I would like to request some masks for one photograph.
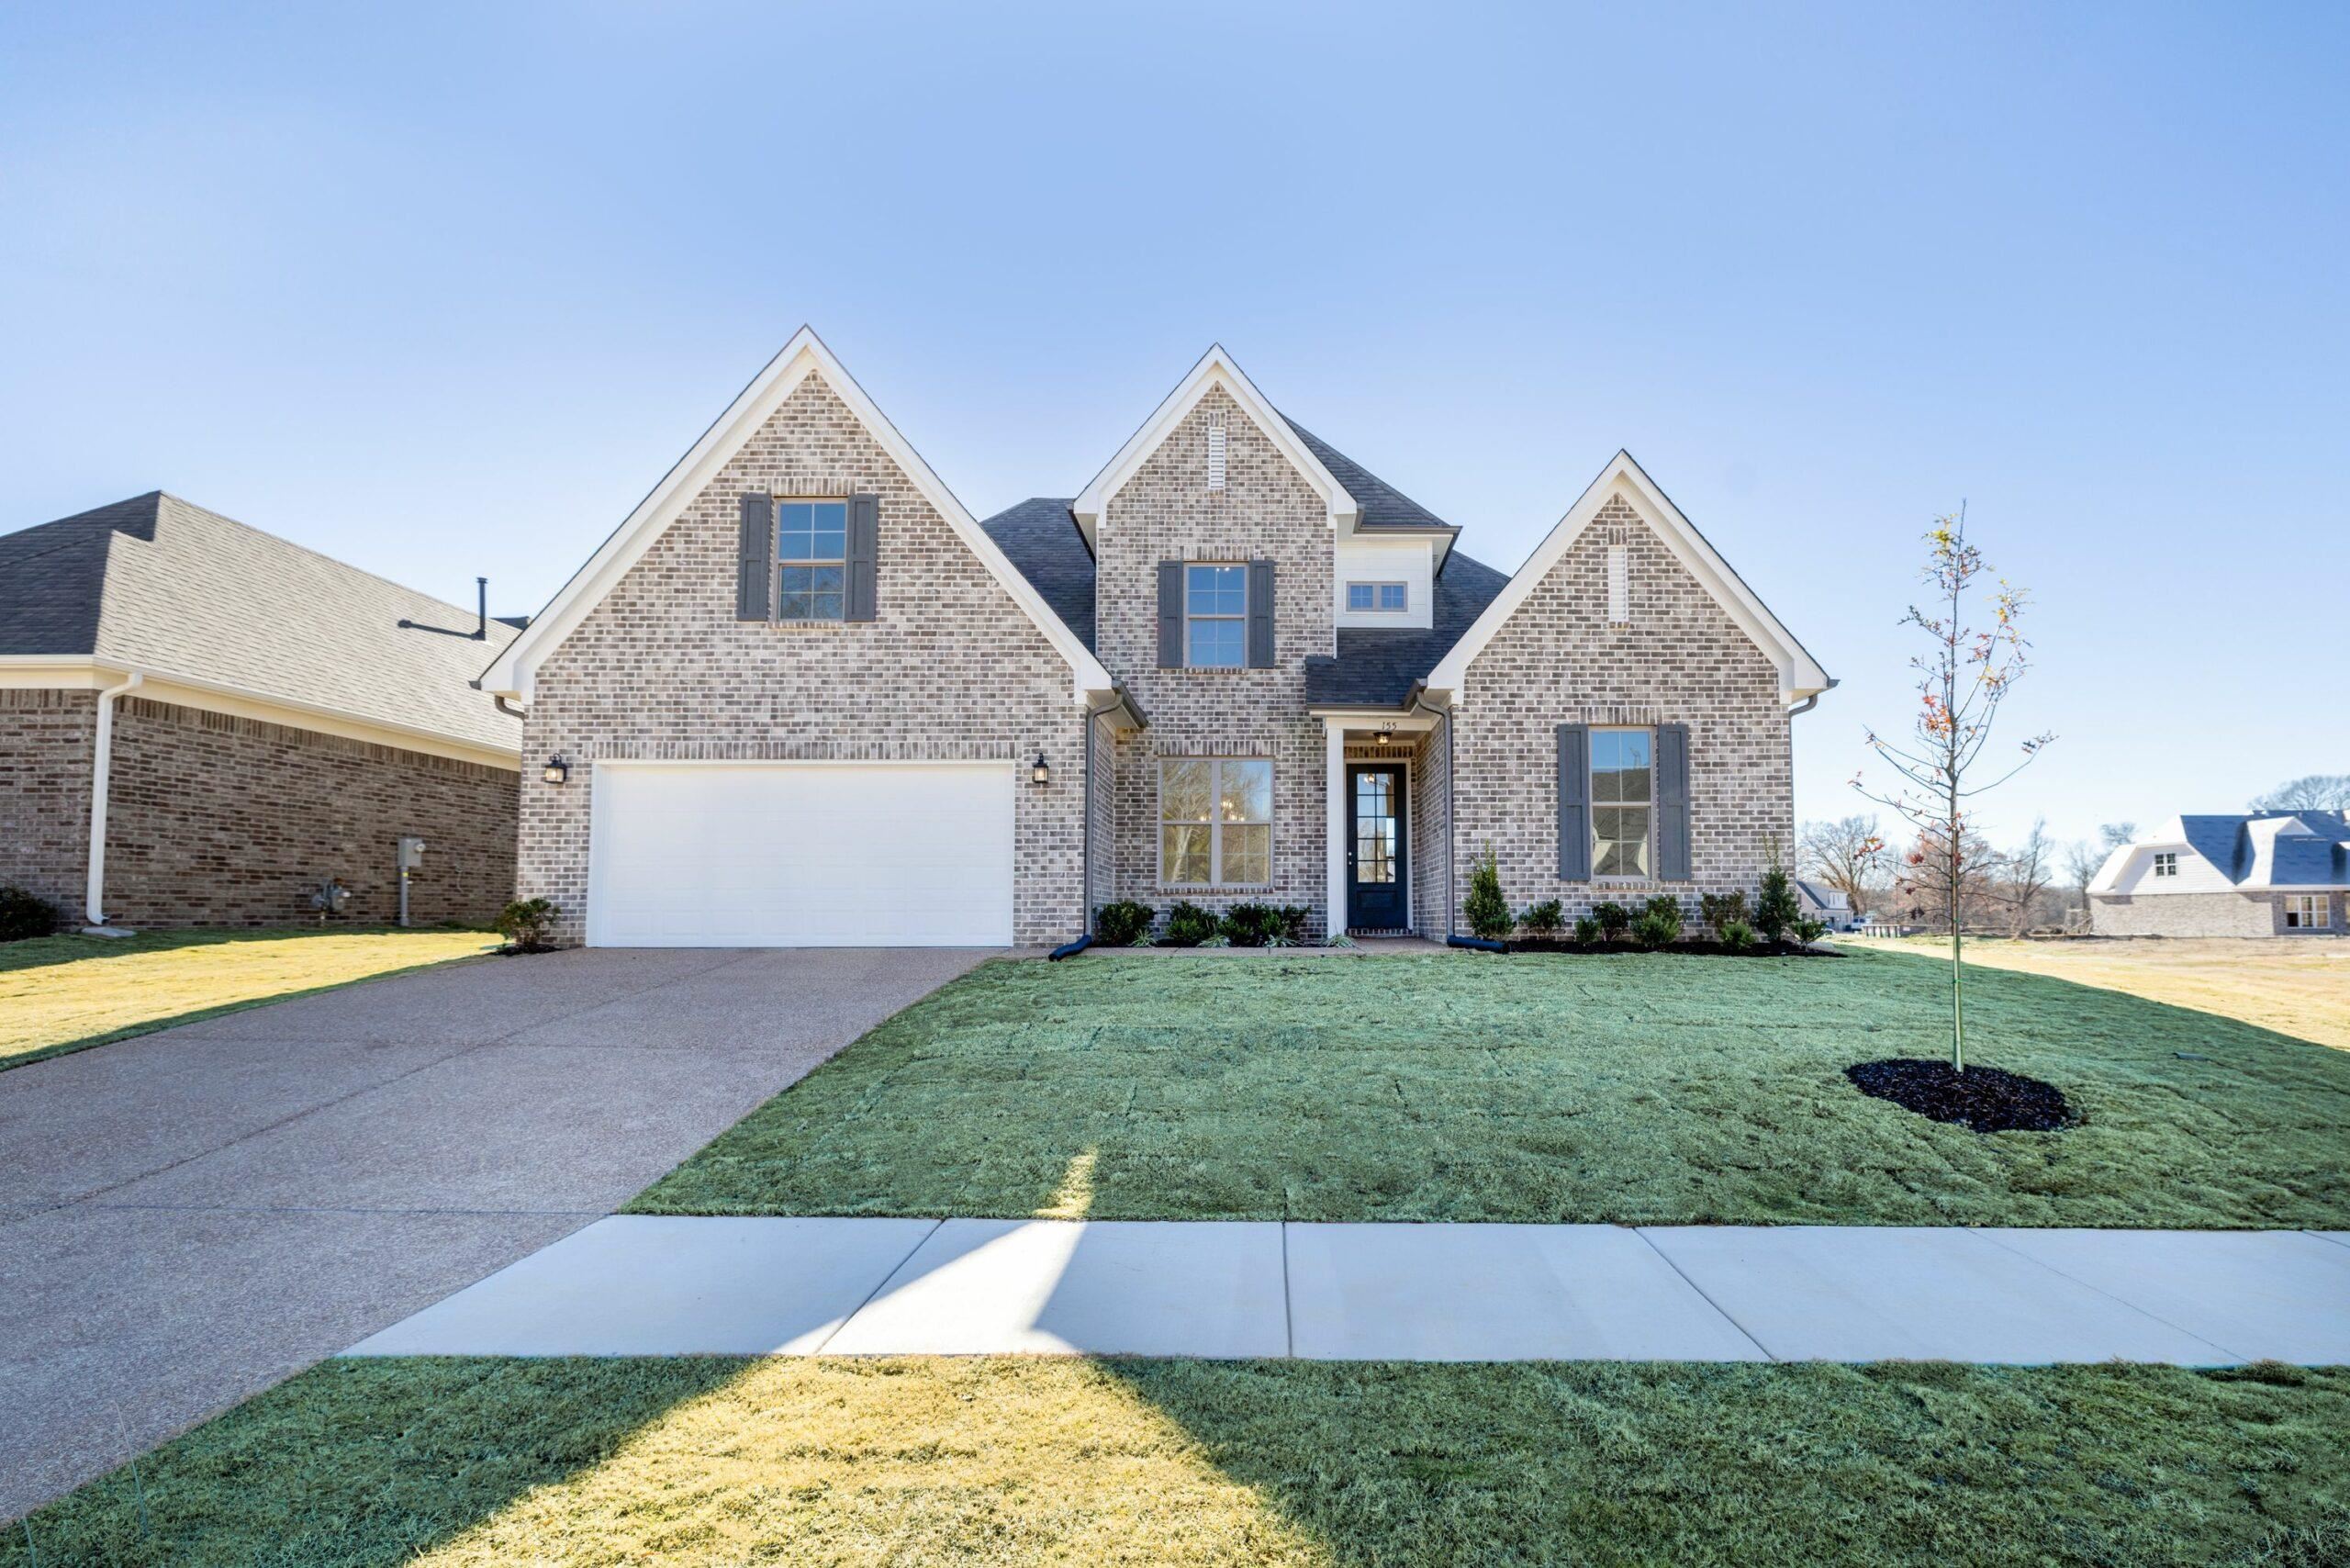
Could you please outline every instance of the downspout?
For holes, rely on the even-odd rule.
[[[106,927],[104,908],[105,862],[113,720],[116,699],[141,686],[144,674],[133,668],[118,685],[100,690],[97,697],[89,825],[84,913],[91,929],[84,934],[126,935],[129,933]]]
[[[1096,715],[1089,709],[1083,711],[1080,722],[1082,768],[1081,805],[1080,931],[1073,940],[1051,950],[1047,958],[1056,962],[1081,952],[1091,944],[1091,868],[1093,862],[1093,827],[1091,812],[1094,781],[1094,729]]]

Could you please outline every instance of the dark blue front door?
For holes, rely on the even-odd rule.
[[[1404,830],[1404,769],[1401,764],[1353,765],[1347,771],[1351,820],[1348,842],[1348,883],[1347,922],[1349,928],[1366,930],[1403,930],[1408,925],[1407,891],[1407,836]]]

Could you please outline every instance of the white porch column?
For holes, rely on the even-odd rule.
[[[1344,727],[1341,720],[1326,716],[1326,929],[1330,935],[1343,934],[1347,928],[1347,888],[1345,848],[1348,825]]]

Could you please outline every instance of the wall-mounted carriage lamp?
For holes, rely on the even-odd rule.
[[[543,778],[548,784],[561,786],[566,781],[570,765],[560,754],[551,756],[543,767]]]
[[[1050,782],[1050,768],[1045,755],[1040,749],[1031,766],[1031,777],[1034,783],[1042,786]]]

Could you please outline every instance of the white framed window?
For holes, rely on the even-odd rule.
[[[845,576],[846,501],[838,499],[788,499],[776,504],[776,616],[778,621],[842,621],[845,617]]]
[[[1178,887],[1253,887],[1270,884],[1273,772],[1271,760],[1260,758],[1167,757],[1159,761],[1160,883]]]
[[[2177,874],[2177,857],[2176,852],[2156,852],[2153,857],[2152,875],[2155,878],[2175,878]]]
[[[1188,566],[1185,570],[1185,665],[1196,668],[1240,668],[1247,664],[1248,567],[1244,564]]]
[[[1653,825],[1653,734],[1649,729],[1594,729],[1590,733],[1590,798],[1593,841],[1593,875],[1595,879],[1639,879],[1651,876]]]
[[[2325,929],[2331,926],[2330,896],[2325,894],[2298,894],[2284,896],[2285,924],[2288,929]]]
[[[1408,610],[1408,585],[1404,582],[1350,582],[1347,586],[1347,607],[1349,612],[1403,613]]]

